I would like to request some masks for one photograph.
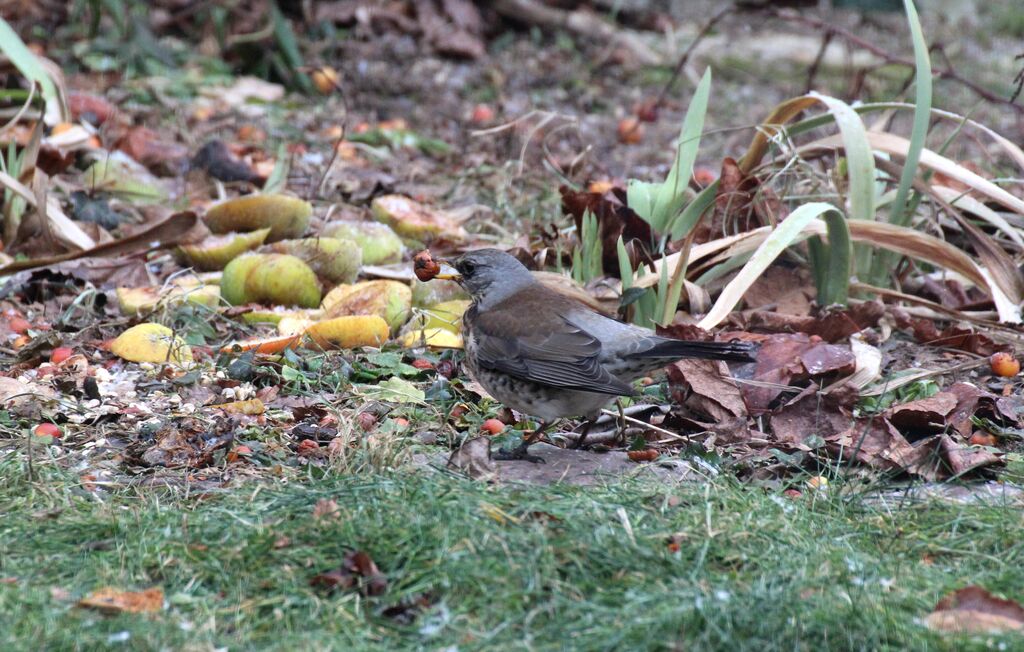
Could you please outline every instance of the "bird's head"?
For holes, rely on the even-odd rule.
[[[454,268],[458,274],[439,274],[434,278],[441,278],[455,280],[461,284],[479,306],[486,307],[497,304],[509,296],[537,282],[531,273],[519,260],[507,253],[496,249],[488,248],[468,252],[452,260],[444,260],[440,261]]]

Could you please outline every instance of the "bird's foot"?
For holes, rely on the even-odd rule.
[[[528,445],[521,445],[511,449],[500,449],[492,454],[492,459],[502,461],[524,461],[532,463],[545,463],[544,459],[539,456],[528,454]]]
[[[594,420],[588,419],[583,425],[583,426],[578,438],[568,447],[573,450],[579,450],[584,449],[584,445],[588,434],[594,424]]]

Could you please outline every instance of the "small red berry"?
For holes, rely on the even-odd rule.
[[[477,104],[474,108],[471,115],[471,121],[475,124],[480,125],[487,124],[493,121],[495,117],[495,112],[488,104]]]
[[[56,425],[48,422],[39,424],[34,428],[33,433],[37,436],[49,436],[55,438],[60,438],[62,435],[62,430]]]
[[[482,430],[492,435],[500,434],[505,429],[505,424],[496,418],[492,418],[484,421],[481,427]]]
[[[50,358],[50,362],[54,364],[59,364],[69,358],[74,354],[74,350],[69,347],[56,347],[52,352]]]
[[[11,317],[8,322],[9,327],[12,332],[20,334],[26,333],[31,327],[31,323],[22,317]]]

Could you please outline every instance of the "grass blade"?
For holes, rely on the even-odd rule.
[[[841,212],[830,204],[818,202],[801,205],[770,232],[738,274],[728,283],[709,312],[698,324],[701,328],[710,329],[721,323],[735,307],[749,288],[778,256],[788,247],[806,237],[806,228],[814,222],[821,224],[819,218],[846,220]],[[847,272],[846,282],[848,286],[849,277]],[[848,267],[849,261],[848,254],[846,259]]]
[[[47,120],[66,122],[70,120],[70,116],[62,88],[54,79],[40,60],[27,47],[8,22],[0,17],[0,50],[26,78],[39,85],[47,107]]]
[[[917,13],[912,0],[903,0],[908,20],[912,39],[915,58],[915,105],[912,130],[908,149],[896,196],[890,209],[890,223],[901,225],[909,224],[911,215],[907,210],[908,198],[928,132],[932,99],[932,72],[928,49]]]

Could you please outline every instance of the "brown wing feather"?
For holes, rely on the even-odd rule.
[[[612,375],[600,364],[601,342],[585,331],[569,323],[559,316],[561,303],[566,300],[552,292],[537,292],[527,300],[516,296],[515,307],[500,304],[480,314],[473,306],[466,314],[466,326],[472,330],[476,347],[476,363],[479,367],[502,372],[524,380],[560,388],[614,395],[632,395],[632,387]],[[524,314],[535,317],[524,319]]]

